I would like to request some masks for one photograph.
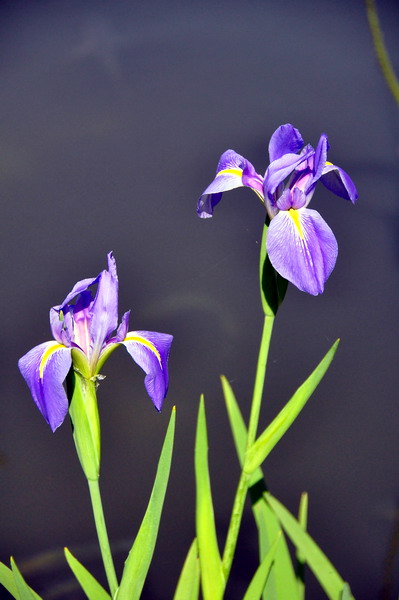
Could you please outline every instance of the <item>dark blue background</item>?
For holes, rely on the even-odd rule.
[[[212,220],[202,221],[194,214],[197,197],[213,178],[219,155],[230,146],[249,159],[262,174],[266,166],[269,137],[279,124],[291,121],[314,146],[323,131],[330,135],[330,160],[346,169],[358,186],[359,200],[355,207],[319,187],[312,203],[337,234],[340,258],[322,296],[315,298],[290,288],[276,323],[271,350],[262,423],[264,427],[338,337],[343,340],[330,371],[301,416],[265,464],[271,490],[295,513],[301,491],[310,493],[309,529],[360,600],[375,600],[394,580],[395,594],[385,590],[380,598],[397,598],[397,530],[399,492],[398,329],[399,278],[398,111],[377,66],[362,2],[294,2],[116,2],[6,2],[0,8],[0,106],[3,127],[0,142],[2,301],[0,468],[0,559],[6,562],[12,553],[30,582],[48,599],[82,597],[71,589],[60,591],[50,579],[61,570],[63,545],[67,545],[89,566],[96,562],[95,536],[85,482],[75,454],[68,421],[53,435],[36,409],[16,366],[18,358],[33,346],[50,339],[48,308],[61,302],[77,280],[98,274],[106,265],[106,252],[114,250],[120,276],[120,313],[132,308],[131,328],[165,331],[176,335],[170,361],[170,392],[161,415],[157,415],[144,391],[142,374],[122,348],[111,356],[99,394],[103,434],[102,485],[106,515],[120,570],[148,501],[157,460],[172,405],[177,405],[177,434],[172,473],[156,552],[143,599],[170,600],[194,530],[193,443],[199,394],[205,392],[209,429],[211,470],[217,520],[223,542],[238,474],[218,377],[223,372],[231,382],[247,416],[262,322],[257,277],[263,212],[253,192],[242,188],[225,195]],[[228,598],[240,600],[256,562],[255,529],[248,509],[239,542],[242,567],[236,566]],[[399,16],[397,2],[383,2],[381,17],[394,65],[398,69]],[[322,598],[322,591],[314,584],[309,597]],[[61,588],[70,584],[60,572]]]

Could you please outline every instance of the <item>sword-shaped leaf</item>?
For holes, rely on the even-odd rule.
[[[324,376],[332,361],[338,346],[340,340],[337,340],[330,349],[322,360],[311,374],[301,386],[297,390],[292,397],[272,422],[258,438],[247,452],[244,468],[247,473],[251,473],[257,469],[263,462],[295,420]]]
[[[173,600],[198,600],[199,596],[200,582],[200,569],[198,551],[198,546],[196,538],[195,538],[190,548],[181,572],[177,588]]]
[[[225,582],[217,540],[212,497],[208,464],[208,445],[204,398],[201,397],[198,415],[196,436],[195,455],[196,501],[196,530],[200,562],[202,591],[204,600],[222,600],[225,586]]]
[[[149,503],[138,533],[126,561],[120,585],[115,600],[138,600],[141,594],[154,551],[170,470],[173,447],[175,424],[175,407],[173,407],[172,412],[159,461],[156,475]]]
[[[89,600],[111,600],[111,596],[106,591],[93,576],[72,554],[67,548],[64,548],[65,557],[71,569],[86,595]]]

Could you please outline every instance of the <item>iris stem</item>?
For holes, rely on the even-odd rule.
[[[95,522],[102,558],[112,598],[114,596],[118,588],[118,583],[110,547],[103,509],[98,479],[94,480],[88,479],[88,483]]]
[[[271,337],[274,321],[274,316],[270,315],[265,315],[263,330],[258,358],[256,374],[247,436],[246,453],[255,440],[258,427],[259,417],[263,393],[267,361]],[[242,470],[235,497],[228,531],[223,556],[222,566],[226,581],[227,581],[231,568],[237,542],[243,511],[251,476]]]

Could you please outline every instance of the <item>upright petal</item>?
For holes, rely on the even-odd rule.
[[[118,326],[118,281],[115,260],[112,253],[108,253],[109,270],[104,270],[99,276],[97,292],[91,310],[90,330],[93,347],[92,348],[91,364],[94,364],[98,358],[102,348],[107,339]]]
[[[302,137],[298,130],[290,124],[286,124],[277,128],[271,137],[269,145],[269,153],[270,163],[280,158],[287,153],[294,154],[300,151],[304,144]]]
[[[305,208],[297,210],[280,211],[270,224],[267,236],[267,251],[271,262],[276,271],[283,277],[288,280],[301,290],[316,295],[323,292],[325,283],[335,266],[338,250],[336,239],[331,229],[316,211]]]
[[[145,387],[157,410],[160,411],[168,390],[168,359],[173,336],[167,334],[145,331],[133,331],[127,333],[126,338],[121,342],[126,348],[133,359],[146,373],[145,382]]]
[[[55,341],[50,341],[39,345],[31,350],[19,360],[18,364],[20,371],[29,387],[34,400],[44,418],[54,431],[63,421],[68,411],[68,399],[63,384],[71,365],[71,350]]]
[[[329,162],[326,162],[321,178],[322,183],[331,191],[335,194],[354,203],[358,196],[357,190],[354,183],[349,176],[344,170]]]
[[[277,159],[270,164],[265,174],[264,187],[265,196],[271,198],[277,188],[302,162],[307,161],[314,151],[311,147],[307,152],[299,155],[290,153],[283,156],[281,158]]]

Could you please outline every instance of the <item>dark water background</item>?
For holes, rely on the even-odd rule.
[[[399,271],[399,111],[385,85],[376,62],[362,1],[152,2],[117,1],[22,2],[2,2],[0,10],[0,109],[2,117],[0,152],[2,294],[1,298],[0,559],[6,562],[11,553],[39,592],[49,578],[40,569],[56,574],[64,544],[89,565],[95,558],[95,536],[85,482],[75,455],[68,421],[53,435],[35,407],[16,366],[18,358],[33,346],[49,339],[48,309],[62,301],[77,280],[96,275],[106,266],[106,252],[115,251],[120,279],[120,313],[132,308],[131,328],[173,332],[175,339],[170,361],[170,392],[161,415],[156,414],[144,391],[142,374],[121,348],[108,361],[99,394],[103,434],[102,490],[111,539],[118,551],[118,571],[145,509],[172,404],[177,406],[177,433],[173,467],[157,549],[143,599],[170,600],[194,530],[193,444],[198,397],[204,391],[209,425],[211,471],[218,527],[223,541],[238,474],[218,377],[223,372],[230,380],[247,416],[262,321],[257,284],[258,257],[264,212],[250,190],[240,189],[225,196],[213,220],[201,221],[195,215],[196,198],[211,180],[220,154],[230,146],[248,158],[262,174],[266,166],[268,139],[278,125],[291,121],[309,143],[316,144],[321,132],[328,133],[331,145],[329,159],[349,172],[358,186],[359,200],[355,207],[319,188],[312,202],[333,229],[339,242],[339,260],[323,295],[315,299],[290,287],[274,330],[262,423],[263,428],[339,336],[343,340],[330,372],[299,419],[266,462],[267,479],[273,493],[295,512],[302,489],[310,493],[309,529],[360,600],[397,599],[399,477],[398,340]],[[255,530],[248,510],[239,542],[241,566],[236,565],[228,598],[240,600],[256,561]],[[381,18],[393,61],[399,73],[399,4],[382,1]],[[47,589],[44,598],[81,597],[70,590],[66,595]],[[39,576],[32,575],[32,557],[49,552],[38,560]],[[312,585],[309,599],[323,598],[319,586]]]

